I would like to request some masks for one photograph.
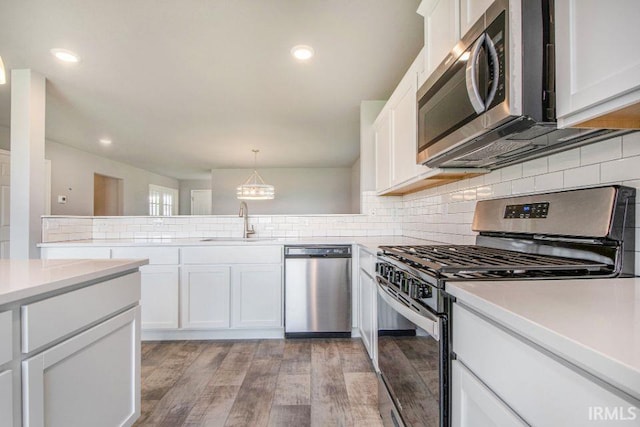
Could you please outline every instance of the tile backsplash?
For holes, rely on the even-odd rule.
[[[455,244],[472,244],[475,240],[475,234],[471,229],[476,200],[609,184],[622,184],[640,189],[640,131],[494,171],[488,174],[402,196],[378,197],[372,192],[362,192],[362,215],[251,215],[248,222],[255,227],[257,237],[308,237],[401,235]],[[85,217],[43,217],[43,242],[89,239],[138,238],[183,238],[238,237],[242,236],[242,219],[235,216],[214,216],[186,217],[121,217],[117,218]],[[640,256],[636,256],[636,271],[640,271]],[[637,239],[640,243],[640,234],[636,228]],[[640,207],[635,209],[640,218]],[[635,224],[640,225],[638,217]]]

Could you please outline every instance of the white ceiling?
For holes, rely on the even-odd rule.
[[[46,130],[47,138],[178,179],[203,178],[211,168],[251,167],[253,160],[251,148],[259,148],[258,167],[349,167],[359,156],[359,101],[387,98],[423,45],[423,20],[416,12],[418,0],[0,0],[0,53],[7,69],[29,68],[41,72],[48,79]],[[288,52],[296,44],[312,44],[317,55],[308,63],[298,63]],[[10,126],[10,85],[0,86],[0,125]],[[80,64],[62,64],[48,52],[53,47],[70,49],[82,56]],[[110,147],[99,146],[98,139],[108,137],[114,141]]]

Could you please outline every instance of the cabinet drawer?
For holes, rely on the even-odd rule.
[[[42,248],[42,258],[45,259],[110,259],[111,248],[101,247],[66,247],[62,248],[58,247],[49,247],[47,248]]]
[[[454,304],[452,321],[453,329],[453,348],[459,360],[463,363],[502,400],[530,425],[584,426],[590,424],[589,416],[594,407],[607,408],[627,408],[638,404],[626,400],[612,388],[605,388],[593,378],[554,356],[526,342],[458,304]]]
[[[13,327],[12,320],[12,311],[7,311],[0,314],[0,343],[3,343],[0,347],[0,365],[4,364],[12,360],[13,348],[13,340],[12,331]]]
[[[140,299],[140,273],[138,272],[119,277],[34,303],[22,306],[22,353],[28,353],[108,316],[126,307],[137,303]]]
[[[368,273],[373,278],[375,274],[375,265],[376,257],[372,254],[363,248],[359,248],[359,264],[360,268]]]
[[[13,391],[12,370],[0,372],[0,427],[14,427],[13,418]]]
[[[282,246],[267,246],[229,245],[227,246],[189,247],[182,248],[182,264],[223,264],[244,263],[248,264],[271,263],[282,263]]]
[[[133,259],[140,259],[144,258],[149,259],[149,264],[172,264],[176,265],[179,264],[179,249],[176,247],[113,247],[111,250],[112,258]]]

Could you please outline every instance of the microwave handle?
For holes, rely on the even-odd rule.
[[[480,114],[485,111],[485,104],[480,94],[477,78],[478,59],[480,54],[480,51],[485,41],[486,33],[483,33],[474,44],[466,67],[466,86],[469,99],[476,113]]]
[[[485,103],[485,109],[488,109],[492,102],[497,92],[500,77],[499,75],[500,67],[498,55],[496,50],[495,45],[489,36],[486,36],[486,43],[489,59],[491,61],[491,65],[493,73],[493,79],[492,84]]]

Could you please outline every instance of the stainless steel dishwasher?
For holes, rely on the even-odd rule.
[[[320,337],[351,337],[351,246],[319,245],[285,246],[285,338]]]

